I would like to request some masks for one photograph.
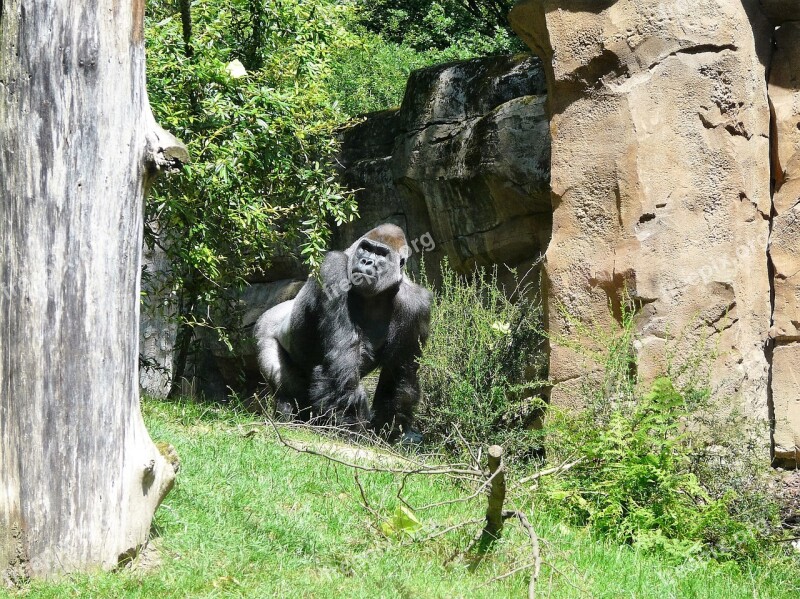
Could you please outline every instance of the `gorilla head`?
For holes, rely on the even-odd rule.
[[[399,285],[402,279],[402,269],[410,252],[402,229],[392,224],[383,224],[371,230],[358,240],[345,253],[350,257],[348,266],[350,282],[354,291],[363,297],[371,297]]]

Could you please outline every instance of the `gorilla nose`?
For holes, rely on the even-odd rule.
[[[374,260],[370,258],[361,258],[360,261],[360,265],[363,267],[370,267],[374,265]]]

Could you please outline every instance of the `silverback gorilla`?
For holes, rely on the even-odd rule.
[[[416,362],[427,339],[430,319],[431,293],[408,279],[402,271],[409,251],[403,231],[398,226],[383,224],[368,232],[345,251],[331,251],[326,254],[318,278],[310,277],[295,299],[284,302],[266,311],[256,324],[255,335],[258,343],[260,368],[277,400],[277,410],[283,417],[318,418],[340,425],[358,427],[370,423],[373,429],[392,440],[419,441],[419,435],[413,428],[414,410],[420,395]],[[361,378],[377,368],[382,368],[370,411]]]

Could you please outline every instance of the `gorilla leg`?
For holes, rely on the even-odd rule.
[[[414,412],[420,397],[420,388],[418,376],[418,361],[428,336],[430,317],[431,293],[411,283],[401,287],[394,299],[394,307],[385,345],[385,352],[381,361],[381,374],[373,402],[373,428],[393,441],[400,438],[402,443],[416,444],[422,441],[421,435],[413,428]]]

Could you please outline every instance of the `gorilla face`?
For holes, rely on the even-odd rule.
[[[362,296],[373,296],[399,284],[402,278],[402,268],[405,262],[405,255],[407,248],[405,244],[405,236],[400,229],[391,225],[383,225],[368,233],[349,248],[348,253],[350,257],[349,269],[352,288]]]

